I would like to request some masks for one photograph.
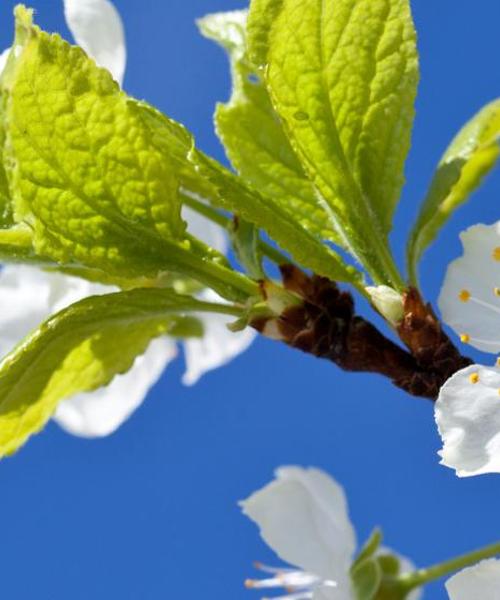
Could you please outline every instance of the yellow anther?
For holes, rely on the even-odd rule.
[[[460,337],[461,342],[465,344],[469,342],[470,340],[470,336],[467,334],[461,334]]]
[[[461,290],[458,296],[460,300],[461,301],[465,303],[466,302],[470,299],[471,295],[469,291],[465,289],[464,289],[462,290]]]
[[[500,261],[500,247],[498,246],[494,248],[492,252],[492,256],[493,260],[498,261]]]
[[[494,291],[494,294],[498,297],[500,297],[500,289],[499,287],[495,287],[493,291]]]
[[[476,372],[470,374],[469,379],[470,383],[475,384],[477,384],[479,381],[479,374]]]
[[[496,366],[499,367],[500,367],[500,357],[497,357],[496,362]]]

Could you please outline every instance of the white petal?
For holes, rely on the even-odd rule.
[[[456,574],[447,581],[445,585],[451,600],[498,600],[500,597],[500,560],[494,559],[489,559],[480,562],[476,565],[464,569]]]
[[[0,355],[6,354],[27,334],[53,313],[85,297],[112,291],[116,288],[90,283],[79,278],[67,276],[57,273],[49,273],[33,267],[7,265],[0,272]]]
[[[471,345],[483,351],[495,353],[500,351],[500,237],[500,236],[500,221],[490,226],[480,224],[471,227],[460,235],[464,251],[463,255],[449,265],[438,302],[444,321],[460,335],[469,336]]]
[[[183,384],[192,385],[197,382],[202,375],[209,371],[226,364],[249,347],[255,337],[256,333],[253,329],[248,328],[239,332],[232,332],[226,328],[228,324],[234,321],[234,317],[216,314],[200,313],[198,317],[202,321],[204,328],[204,334],[202,338],[187,339],[184,344],[186,363],[186,371],[183,377]],[[223,299],[211,290],[207,290],[200,294],[200,298],[208,302],[223,302]]]
[[[9,48],[8,48],[1,53],[0,54],[0,74],[3,72],[11,49]]]
[[[121,18],[117,10],[110,0],[64,0],[64,11],[68,26],[75,40],[98,65],[109,70],[117,82],[122,85],[126,63],[126,51],[124,30]]]
[[[276,473],[276,479],[241,503],[244,514],[250,517],[259,526],[261,535],[266,543],[276,552],[281,559],[306,571],[337,583],[336,591],[346,593],[350,588],[349,571],[352,561],[356,543],[354,531],[348,515],[347,503],[342,487],[324,472],[311,468],[287,467],[279,469]]]
[[[151,387],[157,382],[166,366],[177,354],[175,342],[165,338],[159,338],[152,341],[144,355],[137,357],[133,367],[127,373],[117,376],[107,387],[101,388],[93,392],[79,394],[61,403],[53,417],[63,429],[72,434],[84,437],[96,437],[109,435],[117,429],[142,403]]]
[[[312,596],[313,600],[357,600],[352,590],[349,587],[343,586],[341,587],[323,587],[315,589]]]
[[[228,239],[227,235],[223,229],[187,206],[184,206],[182,210],[182,216],[187,222],[187,228],[189,233],[202,241],[209,246],[226,255],[228,248]]]
[[[486,367],[479,365],[473,365],[457,372],[442,386],[435,408],[435,416],[439,431],[443,441],[443,448],[439,453],[442,458],[441,463],[456,470],[458,476],[462,477],[495,472],[500,472],[500,369],[496,367]]]

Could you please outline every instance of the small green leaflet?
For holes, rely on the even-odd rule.
[[[228,53],[231,63],[233,90],[230,101],[226,104],[218,104],[215,116],[216,130],[223,143],[231,163],[247,182],[259,191],[262,196],[271,198],[283,208],[293,220],[298,220],[309,231],[321,238],[340,243],[339,237],[333,229],[327,213],[321,206],[312,184],[307,178],[290,144],[271,102],[266,88],[256,68],[250,63],[246,49],[245,29],[247,10],[211,14],[198,21],[199,28],[205,36],[218,42]]]
[[[499,143],[500,131],[500,98],[484,107],[462,128],[453,140],[439,163],[428,192],[410,236],[407,251],[408,270],[410,281],[413,285],[418,285],[418,264],[424,252],[437,236],[440,230],[460,205],[464,203],[480,184],[485,176],[496,164],[500,151]]]
[[[86,298],[50,318],[0,362],[0,457],[13,453],[33,434],[39,431],[51,416],[60,401],[80,392],[93,390],[110,382],[115,375],[126,372],[132,365],[136,357],[144,352],[152,339],[166,333],[183,336],[201,335],[202,331],[199,321],[182,313],[209,309],[211,305],[178,295],[171,291],[155,289],[138,289],[130,291]]]
[[[379,549],[383,539],[382,531],[378,528],[373,530],[370,536],[363,545],[361,549],[355,559],[353,565],[354,566],[362,562],[367,559],[372,558],[373,556]]]
[[[391,259],[387,239],[393,212],[403,184],[403,166],[409,146],[418,78],[418,60],[413,23],[408,0],[337,0],[331,3],[320,0],[252,0],[248,25],[250,54],[259,62],[276,110],[283,120],[287,133],[307,172],[331,213],[332,222],[347,246],[379,283],[401,284]]]
[[[351,576],[353,584],[355,598],[358,600],[373,600],[375,599],[382,580],[382,575],[381,570],[376,560],[372,558],[369,558],[355,564],[351,571]]]
[[[198,166],[199,172],[212,183],[218,191],[219,197],[219,204],[240,216],[245,220],[263,229],[285,250],[300,264],[318,274],[334,280],[355,283],[360,281],[360,273],[355,269],[345,264],[341,257],[314,236],[298,222],[290,218],[286,212],[276,203],[269,198],[264,198],[256,191],[247,187],[242,180],[216,162],[194,149],[191,158]]]
[[[259,245],[259,231],[254,225],[243,220],[238,217],[234,217],[231,228],[229,232],[234,252],[239,263],[244,267],[246,272],[253,278],[258,280],[266,278],[262,267],[262,254]]]

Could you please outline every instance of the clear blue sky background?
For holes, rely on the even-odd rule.
[[[305,356],[270,341],[260,340],[228,367],[208,375],[194,389],[181,386],[182,360],[170,367],[142,407],[118,433],[101,441],[84,441],[65,434],[52,424],[17,455],[0,463],[0,595],[11,600],[110,600],[210,599],[255,600],[259,597],[241,586],[255,559],[274,561],[252,524],[240,515],[236,502],[269,480],[276,466],[289,463],[320,466],[335,475],[347,489],[353,520],[362,540],[376,524],[382,526],[389,544],[425,565],[500,538],[500,475],[461,480],[437,462],[438,441],[431,403],[406,396],[378,377],[344,374],[331,365]],[[480,106],[500,94],[500,72],[498,68],[500,3],[491,1],[413,0],[423,70],[413,146],[407,167],[407,180],[392,240],[399,259],[406,234],[438,158],[455,132]],[[126,88],[131,94],[148,100],[195,132],[201,147],[221,160],[224,154],[214,135],[211,120],[215,102],[229,96],[228,68],[222,51],[198,35],[193,20],[207,12],[245,7],[243,0],[115,0],[127,27],[129,55]],[[427,298],[435,301],[448,261],[459,254],[458,232],[469,224],[500,219],[500,176],[498,172],[454,219],[424,261],[423,276]],[[33,0],[40,25],[68,36],[59,0]],[[0,7],[0,41],[3,48],[11,40],[13,0],[2,0]],[[433,600],[447,598],[441,583],[429,589],[426,598]]]

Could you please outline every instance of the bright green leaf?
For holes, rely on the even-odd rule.
[[[284,122],[287,133],[307,172],[331,212],[331,219],[346,245],[380,283],[401,284],[388,249],[387,235],[390,229],[393,213],[403,182],[403,166],[409,146],[418,76],[418,63],[414,28],[408,0],[337,0],[333,2],[318,0],[252,0],[248,28],[251,54],[266,65],[262,70],[275,107]]]
[[[188,311],[200,311],[208,306],[189,297],[179,296],[170,291],[155,289],[137,289],[132,291],[87,298],[63,310],[44,323],[0,363],[0,457],[14,452],[33,434],[39,431],[51,416],[60,401],[80,392],[93,390],[110,382],[115,375],[126,372],[132,365],[136,357],[144,352],[152,339],[166,333],[177,335],[200,335],[201,331],[197,321],[182,315]]]
[[[215,116],[216,130],[224,145],[231,163],[250,185],[256,188],[262,196],[271,198],[285,210],[290,216],[319,237],[340,243],[339,237],[333,229],[327,213],[321,206],[312,184],[307,178],[300,163],[293,150],[270,100],[269,95],[260,75],[247,56],[245,33],[247,11],[242,10],[209,15],[198,21],[201,32],[207,37],[216,41],[227,50],[231,63],[233,90],[230,101],[226,104],[218,104]]]
[[[181,218],[182,197],[180,188],[188,175],[192,176],[195,170],[186,157],[192,143],[190,135],[180,126],[146,105],[130,98],[121,91],[108,72],[97,67],[81,49],[71,46],[56,35],[49,35],[31,24],[31,12],[19,6],[16,10],[16,51],[12,53],[0,82],[5,106],[6,139],[5,151],[16,222],[28,224],[33,232],[33,245],[36,255],[48,258],[64,267],[100,270],[108,277],[135,280],[142,277],[153,278],[167,271],[190,277],[211,288],[230,300],[244,301],[257,290],[251,281],[228,268],[220,254],[185,233],[185,222]],[[181,173],[183,160],[187,175]]]
[[[499,142],[500,130],[500,98],[485,106],[463,127],[453,140],[440,161],[426,197],[409,239],[407,252],[409,273],[411,282],[416,285],[418,281],[417,266],[424,252],[437,236],[440,230],[458,207],[466,201],[471,194],[481,183],[483,179],[496,163],[500,152]]]
[[[17,58],[2,81],[7,98],[6,116],[7,128],[6,152],[13,167],[11,186],[14,198],[16,221],[27,221],[33,227],[35,251],[62,263],[78,261],[86,265],[128,275],[153,274],[162,269],[167,246],[162,242],[183,240],[185,226],[180,215],[181,203],[177,193],[178,183],[170,158],[164,151],[162,132],[118,87],[107,71],[100,69],[78,48],[72,47],[55,35],[50,35],[33,26],[25,12],[17,10]]]

